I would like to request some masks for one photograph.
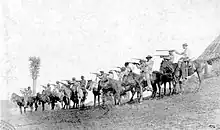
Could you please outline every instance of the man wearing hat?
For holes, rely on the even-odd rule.
[[[169,60],[172,64],[174,61],[174,52],[173,54],[174,50],[169,50]]]
[[[108,75],[108,79],[109,78],[113,79],[114,77],[114,75],[112,71],[109,71]]]
[[[81,76],[80,85],[83,90],[86,90],[86,79],[85,81],[84,76]]]
[[[100,71],[100,75],[97,75],[97,76],[100,80],[107,79],[107,74],[103,72],[105,71]]]
[[[170,60],[172,60],[170,56],[167,56],[163,58],[163,62],[165,62],[167,66],[165,67],[168,67],[171,73],[172,72],[174,71],[172,65],[173,62]],[[162,71],[162,73],[167,73],[167,71],[163,72],[161,69],[160,71]]]
[[[27,89],[25,88],[23,92],[21,89],[21,92],[24,96],[24,107],[27,108],[28,99],[32,94],[31,87],[29,85]]]
[[[124,80],[123,79],[126,68],[125,67],[121,67],[120,70],[120,71],[121,72],[117,73],[119,80],[120,81]]]
[[[175,50],[175,53],[182,56],[179,60],[178,63],[179,67],[183,68],[182,69],[182,78],[185,79],[186,79],[186,78],[188,75],[188,63],[191,57],[190,52],[189,48],[188,50],[188,45],[189,44],[185,43],[181,46],[183,47],[183,52],[180,53]]]
[[[127,75],[132,72],[131,66],[130,68],[128,61],[127,63],[126,61],[124,65],[125,69],[125,73],[123,74]]]
[[[84,76],[81,76],[80,85],[81,89],[83,90],[83,94],[86,96],[88,93],[86,90],[86,79],[85,81]]]
[[[146,61],[142,60],[140,60],[140,65],[137,65],[137,69],[138,68],[142,71],[140,72],[142,76],[143,74],[144,80],[146,80],[150,91],[151,89],[152,91],[152,87],[150,77],[151,76],[154,63],[153,59],[152,61],[152,56],[148,55],[146,58]]]

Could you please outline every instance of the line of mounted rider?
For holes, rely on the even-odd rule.
[[[107,88],[115,88],[110,90],[114,93],[118,93],[117,92],[119,88],[114,86],[110,86],[112,85],[111,81],[119,83],[121,88],[118,96],[120,97],[121,94],[131,90],[132,96],[131,101],[136,91],[138,94],[140,104],[143,96],[143,91],[145,90],[149,91],[153,91],[152,98],[156,96],[157,89],[156,85],[160,85],[162,84],[161,80],[166,80],[162,83],[171,81],[175,79],[169,75],[174,72],[173,67],[170,67],[174,60],[174,52],[177,54],[182,56],[178,62],[178,68],[182,68],[181,73],[182,71],[181,80],[185,80],[189,73],[187,68],[190,64],[189,59],[190,61],[190,52],[185,42],[182,46],[184,51],[180,53],[175,50],[168,50],[170,55],[160,55],[160,58],[164,58],[161,64],[160,71],[153,71],[154,62],[151,55],[149,55],[144,59],[136,59],[140,62],[126,62],[123,67],[117,67],[121,69],[119,70],[110,70],[108,74],[101,70],[100,73],[94,73],[99,80],[98,85],[100,89],[95,91],[101,91]],[[85,98],[88,94],[87,90],[89,87],[87,82],[84,78],[84,76],[81,76],[81,80],[76,80],[76,78],[72,78],[72,80],[61,80],[67,82],[65,83],[57,80],[56,84],[47,84],[47,86],[42,86],[44,89],[40,95],[47,95],[48,92],[56,97],[59,92],[63,92],[63,96],[57,96],[64,98],[65,96],[70,98],[70,95],[67,94],[65,90],[61,88],[61,85],[73,90],[77,93],[80,93],[76,89],[81,89]],[[32,97],[32,92],[29,86],[28,88],[21,92],[24,96],[24,107],[27,107],[28,97]],[[133,72],[129,64],[135,65],[140,71],[140,75]],[[114,80],[114,75],[113,71],[116,73],[119,78],[118,81]],[[162,66],[162,63],[166,63],[166,66]],[[55,87],[51,91],[51,85]],[[160,75],[164,75],[168,77],[162,78],[164,77]],[[134,86],[132,87],[127,87],[128,86]],[[160,96],[160,90],[159,93]],[[171,71],[166,71],[169,70]]]

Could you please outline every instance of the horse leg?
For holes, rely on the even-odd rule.
[[[169,95],[171,95],[171,80],[169,83],[169,91],[170,89]]]
[[[100,95],[98,95],[98,104],[100,107]]]
[[[78,109],[80,109],[81,105],[81,99],[79,97],[78,102]]]
[[[166,96],[166,83],[168,82],[164,82],[164,96]]]
[[[45,102],[42,102],[42,111],[46,110],[45,109]]]
[[[37,111],[38,105],[36,101],[35,104],[35,111]]]
[[[132,88],[131,91],[132,95],[130,101],[131,103],[133,101],[133,97],[134,97],[136,91]]]
[[[94,108],[96,105],[96,95],[94,93]]]
[[[26,113],[26,108],[28,107],[24,107],[24,113]]]
[[[31,102],[30,106],[31,110],[31,114],[33,110],[33,104]]]
[[[157,91],[157,87],[156,83],[153,83],[152,85],[153,91],[151,97],[151,98],[155,98],[156,96]]]
[[[20,112],[22,115],[22,106],[19,106]]]
[[[201,77],[198,70],[196,70],[196,72],[198,76],[199,82],[199,87],[201,84]]]
[[[105,103],[105,99],[106,95],[104,94],[102,94],[102,105],[106,104]]]
[[[172,95],[176,93],[176,81],[171,82],[173,83],[173,88]]]
[[[55,105],[54,100],[51,104],[51,110],[54,110]]]
[[[180,93],[183,93],[184,90],[182,86],[182,83],[183,82],[179,81]]]

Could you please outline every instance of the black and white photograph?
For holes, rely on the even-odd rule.
[[[0,130],[6,130],[220,130],[220,0],[0,0]]]

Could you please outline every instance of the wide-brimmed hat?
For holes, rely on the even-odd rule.
[[[182,46],[189,46],[187,45],[189,44],[186,43],[182,44]]]
[[[151,57],[153,56],[149,55],[145,57],[147,58],[145,59],[148,59],[153,58]]]
[[[104,73],[104,71],[100,71],[100,73]]]

